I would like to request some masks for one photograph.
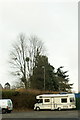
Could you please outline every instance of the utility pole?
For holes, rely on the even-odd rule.
[[[42,66],[42,67],[44,70],[44,91],[45,89],[45,66]]]

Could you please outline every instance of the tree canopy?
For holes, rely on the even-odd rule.
[[[14,75],[18,76],[19,79],[24,85],[26,89],[29,88],[37,89],[42,90],[59,91],[68,91],[72,89],[72,85],[74,84],[69,84],[69,75],[67,75],[68,71],[63,71],[63,66],[59,67],[57,70],[57,72],[55,72],[55,68],[49,63],[48,58],[44,53],[45,52],[45,48],[43,42],[36,36],[31,36],[27,38],[22,34],[20,34],[18,38],[19,39],[17,43],[14,44],[11,52],[10,53],[10,64],[12,69],[11,70]]]
[[[37,36],[31,36],[28,38],[26,38],[24,34],[20,34],[18,38],[18,41],[13,44],[12,51],[10,51],[10,63],[9,61],[11,68],[11,70],[12,74],[19,78],[21,82],[22,81],[24,83],[26,90],[30,85],[29,78],[33,73],[33,69],[35,65],[35,59],[38,52],[40,55],[43,54],[44,49],[42,41],[40,40],[39,39]]]
[[[54,91],[70,91],[72,87],[70,87],[74,84],[70,84],[68,83],[69,81],[69,75],[67,75],[65,74],[69,71],[67,71],[64,72],[60,69],[64,67],[59,67],[57,70],[57,72],[55,72],[55,68],[51,65],[50,64],[48,61],[48,57],[44,56],[38,56],[36,60],[36,64],[34,65],[36,65],[33,70],[33,74],[30,78],[31,84],[31,88],[37,89],[44,90],[44,75],[45,74],[45,86],[45,90]],[[44,69],[42,68],[45,68],[45,73],[44,72]]]

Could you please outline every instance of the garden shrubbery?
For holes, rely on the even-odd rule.
[[[78,98],[76,98],[76,109],[79,110],[80,110],[80,97]]]
[[[22,89],[18,89],[16,90],[3,90],[2,93],[2,98],[5,99],[11,99],[13,103],[14,109],[33,109],[34,107],[35,102],[36,104],[36,96],[44,93],[49,93],[49,91],[43,92],[45,91],[33,90],[28,90]],[[76,107],[79,111],[80,109],[80,98],[76,98]]]
[[[11,99],[13,103],[14,109],[20,109],[18,108],[27,109],[33,109],[34,105],[36,101],[35,97],[37,97],[35,96],[39,94],[36,92],[32,93],[34,92],[28,91],[27,90],[23,92],[23,91],[9,90],[3,90],[2,93],[2,98],[5,99]]]

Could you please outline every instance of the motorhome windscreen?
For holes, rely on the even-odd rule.
[[[70,102],[75,102],[74,98],[70,98]]]
[[[43,99],[37,99],[37,103],[43,103]]]

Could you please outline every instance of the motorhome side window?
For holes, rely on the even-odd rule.
[[[50,99],[45,99],[45,102],[50,102]]]
[[[43,103],[43,99],[37,99],[37,103]]]
[[[70,98],[70,102],[74,102],[74,98]]]
[[[67,98],[62,98],[61,101],[63,103],[67,103]]]

